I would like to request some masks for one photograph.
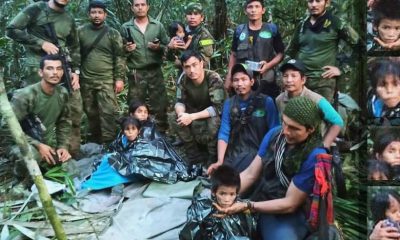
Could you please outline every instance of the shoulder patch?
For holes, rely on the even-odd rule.
[[[246,34],[242,32],[239,37],[239,40],[242,41],[246,38]]]
[[[200,40],[199,42],[200,46],[208,46],[214,44],[214,41],[211,39],[203,39],[205,40]]]
[[[267,38],[265,39],[270,38],[272,37],[272,36],[270,32],[268,31],[261,31],[259,35],[261,38]]]

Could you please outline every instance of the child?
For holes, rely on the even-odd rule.
[[[369,112],[370,118],[372,118],[372,123],[376,125],[393,126],[400,126],[400,64],[396,61],[389,59],[378,59],[369,64],[369,74],[371,82],[373,94],[369,99],[367,107]]]
[[[400,10],[400,0],[377,0],[371,5],[372,13],[372,24],[375,37],[373,39],[369,39],[368,49],[369,51],[396,50],[400,50]]]
[[[185,36],[187,35],[183,24],[181,22],[175,21],[171,23],[168,28],[170,38],[171,38],[175,37],[184,42],[185,42],[185,44],[182,48],[182,50],[186,50],[189,46],[190,45],[192,40],[192,36],[191,35]]]
[[[400,231],[399,227],[400,219],[400,197],[396,191],[392,190],[379,190],[372,199],[370,207],[371,211],[372,219],[375,225],[381,224],[381,228],[386,228],[391,227],[391,230],[398,232]],[[379,229],[374,228],[372,234]],[[371,237],[368,239],[376,239]],[[399,238],[392,238],[397,239]],[[389,238],[387,239],[393,239]]]
[[[194,239],[234,239],[238,238],[243,239],[255,239],[256,224],[254,219],[249,211],[237,214],[220,217],[213,206],[213,204],[217,204],[223,208],[229,207],[238,200],[237,196],[240,188],[240,176],[233,168],[227,165],[220,165],[213,173],[211,177],[211,194],[209,189],[205,189],[200,186],[200,190],[196,188],[193,201],[187,212],[188,220],[179,235],[179,239],[183,240]]]
[[[122,131],[114,142],[110,146],[111,153],[104,155],[99,166],[89,179],[82,184],[82,189],[94,190],[98,190],[116,186],[118,186],[114,189],[124,189],[122,184],[135,181],[141,177],[130,173],[126,171],[126,166],[130,162],[126,162],[129,158],[129,153],[131,149],[133,149],[137,142],[137,139],[141,126],[140,122],[131,116],[120,119],[120,126]],[[122,194],[121,190],[118,194]]]
[[[389,178],[389,165],[385,162],[374,159],[372,159],[368,161],[368,180],[378,181],[383,180],[388,180]]]

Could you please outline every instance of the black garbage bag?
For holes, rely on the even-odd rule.
[[[109,157],[109,162],[120,174],[125,176],[136,175],[138,174],[150,179],[157,181],[171,184],[176,182],[179,180],[184,181],[188,181],[192,180],[198,176],[200,172],[199,169],[192,166],[188,166],[172,147],[157,131],[153,122],[148,121],[142,126],[139,138],[133,144],[133,146],[124,146],[116,141],[110,146],[110,149],[117,152]]]
[[[248,211],[232,215],[228,215],[223,218],[213,216],[217,213],[217,211],[212,204],[214,200],[211,194],[208,180],[204,179],[200,185],[196,187],[191,206],[188,208],[187,215],[187,221],[179,235],[180,240],[239,240],[248,240],[256,238],[256,224],[255,217]]]

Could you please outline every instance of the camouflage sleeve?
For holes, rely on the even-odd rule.
[[[302,24],[298,24],[300,25],[295,28],[294,34],[285,52],[285,58],[286,62],[287,60],[296,58],[296,56],[299,50],[299,39],[300,29]]]
[[[221,78],[218,73],[214,72],[210,72],[208,77],[209,85],[209,93],[212,106],[218,116],[221,115],[222,111],[223,103],[225,99],[225,94],[223,82]]]
[[[56,125],[56,130],[57,148],[63,148],[68,149],[69,141],[71,130],[71,125],[72,127],[70,112],[69,104],[67,104],[68,100],[68,94],[67,92],[63,92],[64,96],[65,94],[64,101],[65,105],[55,125]]]
[[[73,22],[72,25],[70,33],[67,37],[66,40],[66,47],[67,45],[70,52],[72,70],[79,69],[81,64],[80,47],[78,33],[74,20],[72,19]]]
[[[118,31],[117,32],[116,30],[112,32],[113,35],[111,39],[113,48],[113,54],[114,58],[113,65],[114,63],[113,70],[113,77],[114,81],[119,80],[125,80],[126,64],[123,49],[123,41],[121,35]]]
[[[205,61],[208,65],[210,62],[210,58],[212,57],[214,50],[214,40],[210,33],[206,30],[205,30],[203,31],[202,31],[200,39],[198,45],[199,43],[199,50]]]
[[[358,34],[349,24],[349,23],[342,19],[339,19],[339,37],[351,45],[355,45],[359,43],[359,40],[360,38]]]
[[[44,40],[35,36],[35,35],[31,34],[27,31],[27,27],[32,24],[36,16],[40,10],[36,4],[31,4],[26,7],[7,25],[6,30],[6,35],[17,42],[31,47],[32,49],[40,50]]]

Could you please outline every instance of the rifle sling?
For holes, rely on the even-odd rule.
[[[90,53],[96,46],[99,42],[104,36],[108,31],[108,26],[104,26],[103,30],[102,31],[93,42],[87,50],[81,53],[81,62],[83,62]]]

